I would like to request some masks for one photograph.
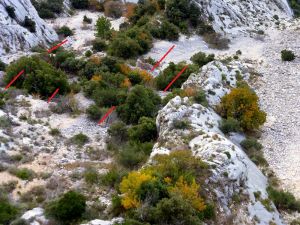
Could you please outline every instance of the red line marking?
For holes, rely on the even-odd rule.
[[[69,41],[66,39],[57,45],[48,50],[47,52],[50,53],[58,48],[67,42]]]
[[[188,67],[188,65],[186,65],[176,76],[168,85],[164,90],[165,93],[171,86],[182,74]]]
[[[49,96],[48,103],[54,98],[54,96],[58,93],[59,89],[58,87],[53,94],[52,94],[50,98]]]
[[[101,119],[98,123],[99,125],[106,120],[106,119],[116,108],[116,106],[112,106],[107,112]]]
[[[18,78],[20,76],[26,71],[24,70],[22,70],[22,71],[17,74],[19,75],[16,75],[13,79],[5,88],[6,91]]]
[[[175,47],[175,45],[173,45],[165,54],[152,68],[151,71],[152,73],[156,67],[157,68],[160,64],[166,57]]]

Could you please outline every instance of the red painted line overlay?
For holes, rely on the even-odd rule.
[[[18,78],[20,76],[26,71],[24,70],[22,70],[22,71],[17,74],[19,75],[16,75],[13,79],[5,88],[6,91]]]
[[[52,94],[50,98],[49,96],[48,103],[54,98],[54,96],[58,93],[59,89],[58,87],[53,94]]]
[[[186,65],[176,76],[168,85],[164,90],[165,93],[171,86],[182,74],[188,67],[188,65]]]
[[[98,123],[99,125],[106,120],[106,119],[116,108],[116,106],[112,106],[107,112],[101,119]]]
[[[151,71],[152,73],[155,69],[156,68],[160,65],[160,64],[166,57],[175,47],[175,45],[173,45],[165,54],[152,68]]]
[[[67,42],[69,41],[66,39],[57,45],[48,50],[47,52],[50,53],[58,48]]]

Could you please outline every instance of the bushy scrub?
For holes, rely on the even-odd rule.
[[[72,36],[74,34],[72,30],[67,26],[63,26],[61,27],[57,30],[57,34],[62,35],[65,37]]]
[[[128,131],[130,140],[137,142],[145,142],[154,141],[157,137],[157,130],[156,126],[155,119],[146,117],[141,117],[137,125],[131,127]]]
[[[208,103],[206,97],[205,91],[201,90],[197,91],[193,98],[195,102],[204,106],[205,107],[209,106],[208,105]]]
[[[43,97],[48,97],[57,89],[55,88],[60,88],[59,94],[64,94],[69,91],[69,86],[66,75],[61,71],[56,69],[51,65],[46,62],[36,55],[31,57],[23,57],[8,66],[6,70],[7,73],[4,78],[4,82],[7,84],[21,71],[24,69],[25,73],[16,80],[13,85],[14,86],[21,89],[26,89],[30,93],[34,93],[39,94]]]
[[[167,86],[175,77],[186,65],[186,63],[185,62],[181,62],[177,64],[171,62],[168,67],[155,78],[157,88],[160,90],[164,90]],[[180,88],[183,83],[187,80],[190,74],[197,71],[198,69],[199,68],[195,65],[189,65],[188,67],[174,83],[172,84],[171,89],[176,88]]]
[[[30,18],[27,16],[26,15],[23,23],[23,26],[28,29],[31,33],[35,33],[36,31],[36,25],[35,21],[34,21]]]
[[[46,0],[42,1],[32,0],[31,1],[33,5],[36,9],[38,13],[41,18],[46,19],[55,18],[55,14],[58,14],[62,12],[63,10],[63,0]]]
[[[272,187],[270,185],[267,189],[267,191],[271,200],[272,200],[277,208],[277,209],[284,210],[289,210],[296,211],[300,212],[300,201],[295,198],[292,193],[288,192],[289,191],[277,190]]]
[[[114,122],[110,127],[109,126],[108,133],[112,139],[113,142],[123,143],[127,141],[128,139],[128,131],[127,127],[125,123],[121,121],[116,121],[118,122]]]
[[[33,180],[33,178],[34,178],[36,174],[32,170],[25,168],[10,168],[9,171],[10,173],[23,180]]]
[[[104,110],[98,106],[94,104],[92,105],[91,105],[87,108],[86,113],[87,113],[89,118],[96,121],[97,120],[98,120],[104,115],[103,112]]]
[[[16,17],[15,12],[15,8],[11,6],[6,6],[5,8],[9,16],[14,19]]]
[[[58,199],[51,202],[47,205],[46,210],[46,215],[55,219],[60,222],[64,224],[72,224],[80,219],[85,211],[86,207],[86,202],[85,197],[81,194],[77,192],[73,191],[68,191]]]
[[[219,107],[221,115],[225,118],[233,118],[239,121],[241,128],[247,130],[251,130],[256,129],[266,121],[266,113],[259,109],[258,98],[255,92],[248,87],[244,87],[242,88],[236,88],[232,89],[230,93],[226,95],[222,98],[221,103]]]
[[[89,5],[89,1],[87,0],[71,0],[71,2],[72,6],[76,9],[87,9]]]
[[[296,56],[295,55],[292,51],[288,50],[282,50],[281,53],[281,57],[282,61],[292,61],[294,60]]]
[[[152,90],[139,85],[136,85],[136,86],[132,88],[125,101],[125,103],[117,108],[118,115],[119,115],[121,119],[127,123],[138,123],[139,119],[144,116],[147,117],[152,117],[156,114],[161,100],[159,96]]]
[[[203,52],[198,52],[200,53],[197,53],[191,57],[191,61],[201,67],[214,60],[214,54],[211,54],[207,55]]]
[[[7,197],[3,195],[3,192],[0,196],[0,224],[7,225],[5,224],[10,224],[11,221],[15,219],[18,213],[18,208],[10,203]]]
[[[71,143],[81,147],[89,141],[89,140],[88,136],[84,135],[86,134],[80,133],[76,135],[74,135],[71,139]]]
[[[257,141],[257,139],[253,138],[248,138],[244,140],[240,143],[243,148],[247,150],[250,150],[252,148],[256,150],[261,150],[263,148],[262,144]]]
[[[178,40],[179,36],[179,31],[178,27],[171,23],[166,20],[164,20],[160,23],[158,22],[154,22],[156,23],[150,25],[150,31],[152,36],[159,39],[165,40],[174,41]]]
[[[207,165],[199,159],[193,157],[190,151],[174,151],[167,155],[157,155],[152,160],[152,164],[138,171],[133,171],[123,178],[120,184],[121,199],[113,205],[123,208],[127,219],[123,224],[157,224],[161,225],[166,224],[177,224],[178,221],[184,221],[184,224],[201,224],[202,219],[203,220],[214,214],[205,213],[208,207],[204,200],[200,194],[200,184],[204,183],[205,178],[208,174]],[[147,216],[143,217],[141,212],[147,212]],[[198,177],[201,173],[201,179]],[[211,207],[208,208],[211,212]]]
[[[104,51],[105,50],[107,46],[105,41],[101,39],[97,38],[92,42],[93,51],[94,50],[96,52]]]
[[[239,120],[238,122],[236,119],[230,117],[227,119],[222,119],[222,121],[220,123],[219,127],[222,132],[226,134],[230,133],[231,132],[237,132],[241,131]]]

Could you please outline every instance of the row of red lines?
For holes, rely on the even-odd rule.
[[[172,85],[184,72],[188,67],[188,65],[186,65],[173,79],[167,86],[164,90],[165,93]],[[108,116],[116,109],[116,106],[112,106],[107,112],[101,119],[98,124],[100,125],[101,123],[105,121]],[[158,66],[159,66],[163,59],[174,49],[175,45],[173,45],[168,51],[153,67],[151,71],[151,72]]]
[[[164,55],[153,67],[151,70],[152,73],[175,47],[175,45],[173,45]],[[168,85],[164,90],[165,93],[172,85],[182,74],[188,67],[189,66],[185,66]],[[107,112],[101,119],[98,123],[99,125],[104,122],[107,118],[116,108],[116,106],[112,106]],[[25,72],[25,71],[26,70],[21,70],[23,71],[19,72],[5,88],[6,91],[21,75]],[[57,45],[48,50],[47,52],[50,53],[55,50],[57,49],[68,41],[67,39]],[[52,100],[59,91],[59,88],[57,88],[54,92],[48,99],[48,103]]]
[[[5,88],[6,91],[24,72],[25,74],[25,70],[24,69],[16,75]],[[68,41],[66,38],[65,40],[60,43],[57,45],[46,51],[50,54],[53,51],[57,49]],[[49,96],[48,103],[54,98],[54,96],[58,93],[59,89],[58,87],[53,94],[52,94],[50,98]]]

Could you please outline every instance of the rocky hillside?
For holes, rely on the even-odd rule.
[[[41,45],[44,46],[58,39],[56,32],[46,23],[39,17],[37,12],[29,0],[20,0],[16,1],[12,0],[2,0],[0,3],[0,57],[10,53],[15,53],[18,51],[27,51],[31,48],[37,45]]]

